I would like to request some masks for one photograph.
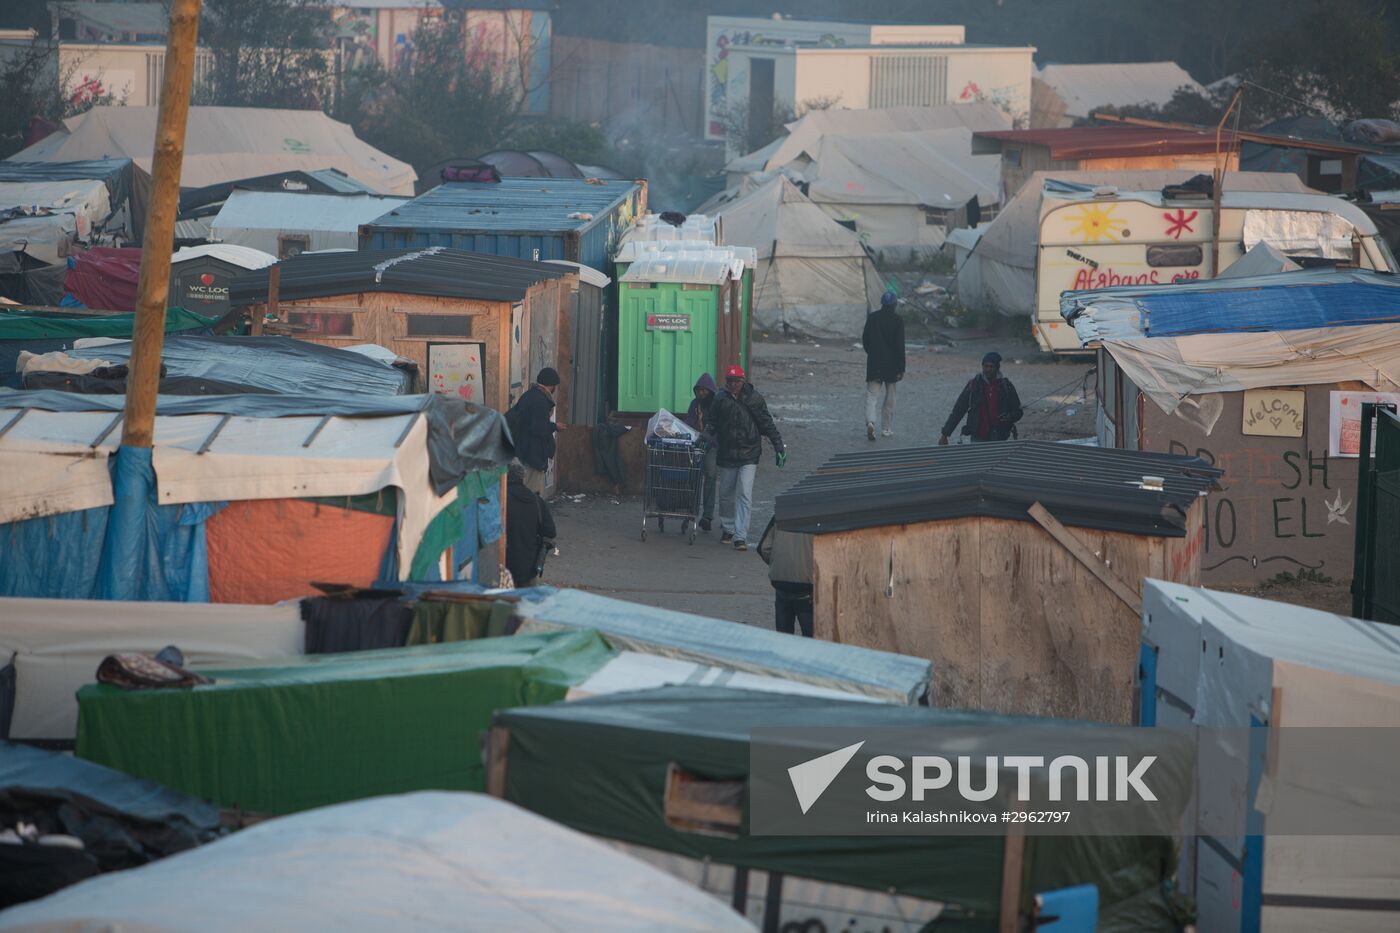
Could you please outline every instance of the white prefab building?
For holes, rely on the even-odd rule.
[[[1025,120],[1029,115],[1034,48],[900,43],[837,47],[805,47],[799,46],[730,48],[728,58],[726,99],[732,107],[744,107],[752,122],[755,116],[764,119],[782,104],[799,111],[816,104],[859,110],[904,107],[932,107],[956,103],[991,102],[1014,122]]]

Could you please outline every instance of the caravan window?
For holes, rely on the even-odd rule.
[[[1149,246],[1147,250],[1147,264],[1152,267],[1188,267],[1200,265],[1204,259],[1201,245],[1180,244],[1182,245],[1163,245]]]

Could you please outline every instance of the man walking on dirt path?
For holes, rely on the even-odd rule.
[[[719,501],[723,544],[732,543],[736,550],[746,550],[754,480],[762,451],[762,438],[767,437],[773,446],[778,467],[783,467],[786,459],[785,446],[764,399],[746,379],[745,371],[739,366],[731,365],[725,370],[725,388],[713,399],[709,416],[718,443]]]
[[[536,494],[543,495],[549,462],[556,456],[556,431],[565,429],[565,425],[556,423],[552,417],[555,406],[555,394],[560,384],[560,378],[556,370],[546,366],[538,374],[534,383],[505,415],[506,422],[510,429],[517,459],[524,467],[524,485]]]
[[[986,353],[982,360],[982,371],[965,385],[942,429],[938,444],[947,445],[951,434],[965,415],[968,421],[961,431],[974,442],[1002,441],[1016,435],[1015,423],[1022,418],[1023,412],[1017,392],[1010,380],[1002,375],[1000,367],[1002,358],[998,352]]]
[[[880,308],[866,317],[861,343],[867,355],[866,376],[866,431],[868,440],[875,441],[877,402],[880,413],[881,436],[891,437],[897,385],[904,375],[906,367],[904,324],[897,311],[897,296],[891,291],[886,291],[881,299]]]

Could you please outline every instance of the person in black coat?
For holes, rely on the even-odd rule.
[[[540,496],[526,486],[524,467],[513,463],[508,472],[506,512],[506,565],[517,587],[525,587],[533,584],[542,570],[544,553],[553,546],[557,531],[548,506]]]
[[[1015,422],[1022,418],[1023,412],[1017,391],[1009,379],[1003,376],[1000,369],[1001,355],[990,351],[982,360],[982,372],[967,383],[960,394],[948,419],[943,426],[938,444],[947,445],[951,434],[965,415],[968,421],[961,431],[974,442],[1003,441],[1015,435]]]
[[[746,378],[741,366],[731,365],[725,371],[725,389],[714,397],[708,417],[718,444],[717,460],[722,544],[732,543],[736,550],[747,550],[747,536],[751,511],[752,489],[762,451],[762,439],[767,436],[774,449],[777,465],[783,468],[786,458],[785,445],[763,397]]]
[[[880,308],[867,317],[863,331],[862,344],[867,355],[866,378],[866,437],[873,442],[876,438],[876,413],[879,408],[881,435],[891,437],[897,384],[904,376],[906,365],[904,324],[897,311],[897,296],[888,290],[882,297]]]
[[[513,439],[516,457],[525,468],[524,481],[526,486],[538,494],[544,494],[546,469],[556,453],[555,431],[564,429],[564,424],[556,424],[551,415],[555,407],[555,395],[561,379],[553,368],[545,367],[539,372],[534,383],[505,415]]]

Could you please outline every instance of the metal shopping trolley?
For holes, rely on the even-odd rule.
[[[703,471],[705,452],[704,442],[685,438],[669,438],[654,436],[646,440],[646,464],[644,481],[643,514],[641,537],[646,540],[648,518],[657,518],[657,530],[665,532],[665,518],[679,519],[681,535],[688,535],[689,543],[693,545],[702,503]]]

